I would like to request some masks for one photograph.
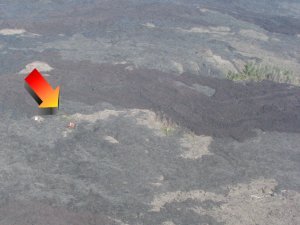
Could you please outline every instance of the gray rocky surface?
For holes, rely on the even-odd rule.
[[[98,225],[121,224],[177,225],[262,224],[295,225],[300,223],[300,87],[267,81],[256,83],[235,83],[224,78],[228,71],[240,71],[245,63],[251,61],[288,68],[298,79],[300,68],[300,4],[296,1],[208,1],[158,0],[146,1],[128,0],[124,1],[86,0],[14,0],[0,1],[0,225]],[[61,85],[60,109],[56,115],[39,115],[36,103],[24,88],[24,79],[33,67],[38,68],[53,86]]]

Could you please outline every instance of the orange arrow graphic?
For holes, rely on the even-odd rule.
[[[34,69],[25,79],[25,81],[30,88],[29,92],[33,91],[33,93],[30,93],[35,95],[39,98],[38,99],[33,96],[37,101],[39,104],[39,108],[58,108],[59,104],[59,97],[60,87],[57,87],[54,91],[51,86],[44,78],[40,72],[36,69]]]

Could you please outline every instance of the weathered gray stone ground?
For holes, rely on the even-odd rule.
[[[300,76],[300,4],[296,1],[221,1],[163,0],[159,1],[51,0],[0,1],[0,225],[99,225],[120,224],[179,225],[230,224],[262,225],[267,224],[300,225],[300,87],[264,81],[259,83],[234,83],[225,79],[228,70],[239,71],[246,62],[253,61],[268,65],[275,65],[293,71],[296,81]],[[54,116],[38,116],[37,105],[24,88],[24,78],[36,66],[54,86],[61,85],[60,111]],[[68,128],[69,122],[76,123],[76,128]]]

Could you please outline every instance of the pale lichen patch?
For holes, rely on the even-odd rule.
[[[94,123],[99,120],[105,120],[109,118],[111,116],[117,116],[124,111],[108,110],[104,110],[91,114],[86,114],[77,113],[69,117],[77,121],[86,121],[92,123]]]
[[[231,30],[229,27],[221,26],[217,26],[215,27],[211,26],[207,27],[203,26],[201,27],[193,27],[189,29],[179,28],[177,28],[178,31],[191,33],[195,33],[212,34],[221,34],[219,35],[229,34]]]
[[[238,32],[243,36],[247,38],[255,39],[263,41],[268,41],[269,39],[269,37],[265,34],[264,33],[249,29],[243,29]]]
[[[0,31],[0,35],[10,36],[15,35],[20,35],[25,33],[27,31],[23,29],[12,29],[6,28],[8,29],[1,29]]]
[[[53,69],[50,65],[45,62],[37,61],[31,63],[26,65],[25,68],[20,71],[19,74],[27,74],[31,72],[32,72],[32,70],[36,69],[40,71],[41,72],[49,72],[53,70]],[[48,73],[47,75],[49,75]]]
[[[161,224],[162,225],[176,225],[171,221],[166,221]]]
[[[202,190],[193,190],[191,191],[179,191],[163,193],[157,196],[155,196],[151,203],[152,208],[151,211],[155,212],[159,212],[166,204],[171,203],[177,202],[181,202],[185,201],[189,199],[201,201],[204,201],[213,199],[217,199],[224,200],[224,196]]]
[[[111,136],[105,136],[104,139],[105,140],[113,144],[117,144],[120,142],[118,140]]]
[[[182,74],[184,71],[183,65],[181,63],[174,61],[172,61],[172,64],[178,74]]]
[[[236,69],[234,65],[228,60],[223,58],[222,56],[214,54],[211,50],[212,49],[207,49],[204,54],[207,56],[206,60],[211,63],[215,65],[217,67],[224,71],[232,71],[236,72]]]
[[[300,221],[299,211],[300,209],[300,193],[293,191],[281,191],[279,194],[275,193],[275,189],[278,183],[273,179],[262,179],[253,180],[250,184],[240,184],[231,187],[228,195],[225,200],[221,207],[217,206],[210,208],[212,209],[203,208],[199,206],[192,208],[193,211],[200,215],[210,215],[218,221],[229,225],[234,224],[274,224],[278,225],[283,224],[297,224],[296,221]],[[219,201],[222,199],[211,199],[214,201]],[[287,217],[281,215],[295,215]]]
[[[33,33],[28,32],[24,29],[16,29],[6,28],[4,29],[0,29],[0,35],[7,36],[14,36],[29,37],[33,38],[41,35]]]
[[[181,155],[182,158],[191,159],[198,159],[200,158],[204,155],[211,155],[213,154],[209,151],[209,147],[211,143],[213,140],[213,138],[209,136],[198,136],[194,135],[184,134],[184,135],[180,140],[181,147],[183,148],[183,152]]]
[[[115,62],[112,64],[117,65],[124,65],[128,63],[127,61],[117,61],[119,62]]]
[[[138,125],[142,125],[145,126],[154,131],[154,133],[158,136],[166,136],[172,133],[176,128],[176,124],[173,124],[165,119],[160,119],[154,112],[149,110],[133,109],[134,110],[130,110],[130,116],[131,116],[135,117]]]
[[[283,190],[279,191],[275,191],[278,184],[276,180],[270,179],[259,178],[247,183],[242,183],[225,187],[223,188],[229,191],[226,195],[213,193],[202,190],[180,191],[168,192],[160,194],[154,197],[153,201],[150,203],[152,207],[151,211],[158,212],[168,204],[184,202],[188,200],[198,201],[200,203],[195,206],[190,208],[190,210],[202,216],[209,216],[215,219],[220,223],[224,223],[229,225],[234,224],[274,224],[278,225],[283,224],[297,224],[300,220],[299,212],[300,208],[300,194],[295,191]],[[211,201],[217,203],[210,208],[202,207],[201,203],[205,201]],[[282,216],[284,215],[292,215],[290,216]]]
[[[155,28],[156,27],[155,24],[148,22],[142,25],[148,28]]]

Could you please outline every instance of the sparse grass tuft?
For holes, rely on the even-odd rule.
[[[173,128],[169,126],[165,126],[165,125],[161,128],[165,135],[168,136],[173,132],[174,132],[174,128]]]
[[[157,112],[155,113],[156,117],[156,120],[160,122],[162,124],[161,129],[161,131],[166,135],[164,136],[168,136],[175,132],[177,125],[176,123],[175,123],[165,114],[161,112]]]
[[[244,68],[241,72],[237,73],[230,71],[229,71],[226,78],[235,81],[254,81],[258,82],[259,81],[268,80],[279,83],[286,83],[290,84],[299,85],[300,84],[299,79],[295,76],[294,75],[292,71],[274,66],[263,65],[259,64],[251,63],[247,63],[244,67]]]

